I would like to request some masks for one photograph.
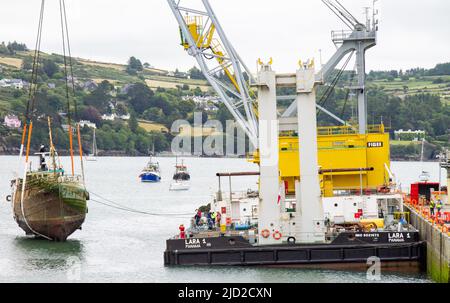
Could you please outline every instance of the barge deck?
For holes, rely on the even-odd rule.
[[[164,261],[166,266],[249,266],[274,265],[328,264],[345,263],[367,263],[369,258],[375,257],[384,262],[392,261],[401,262],[422,262],[425,255],[425,242],[420,241],[418,232],[404,232],[396,233],[384,232],[380,233],[343,233],[330,244],[321,244],[291,245],[287,244],[270,246],[253,246],[242,236],[234,237],[227,236],[208,238],[174,239],[167,240],[167,249],[164,254]]]

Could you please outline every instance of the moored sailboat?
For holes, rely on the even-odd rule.
[[[94,127],[93,132],[93,141],[91,153],[86,157],[86,161],[92,162],[96,162],[97,160],[97,154],[98,154],[96,138],[96,131]]]

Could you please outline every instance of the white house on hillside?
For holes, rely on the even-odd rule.
[[[82,128],[86,126],[90,128],[96,129],[97,128],[95,123],[85,120],[81,120],[79,123],[80,127]]]
[[[102,115],[102,120],[107,121],[114,121],[116,119],[120,119],[126,121],[130,120],[131,117],[130,114],[122,115],[118,115],[114,113],[112,114],[106,114]]]
[[[0,87],[3,88],[10,88],[19,89],[23,89],[26,84],[25,81],[24,81],[20,79],[3,79],[1,80],[0,81]]]
[[[63,124],[62,127],[64,131],[68,132],[69,130],[69,125],[65,124]],[[76,128],[72,126],[71,129],[73,134],[74,133],[76,132]]]
[[[102,116],[102,120],[107,121],[114,121],[116,117],[116,115],[114,114],[108,114],[110,115],[105,114],[103,115]]]
[[[220,102],[220,98],[219,97],[211,96],[198,96],[192,95],[194,96],[183,96],[182,99],[184,101],[192,100],[194,102],[198,105],[200,105],[210,103],[216,104]]]
[[[9,128],[17,129],[21,127],[21,122],[17,116],[13,115],[7,115],[4,119],[4,125]]]
[[[426,132],[421,130],[414,130],[416,131],[410,130],[406,131],[402,129],[399,130],[394,132],[396,141],[397,140],[404,141],[420,141],[425,138],[426,134]]]
[[[98,84],[94,81],[92,80],[88,80],[90,81],[87,81],[83,84],[82,85],[83,89],[89,91],[93,91],[98,88]]]
[[[125,114],[127,115],[123,115],[119,116],[120,119],[126,121],[130,120],[131,117],[130,114]]]

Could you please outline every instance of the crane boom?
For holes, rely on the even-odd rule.
[[[352,30],[357,27],[363,25],[363,24],[356,19],[338,0],[322,0],[323,3],[335,14],[341,19],[342,22]]]
[[[229,41],[208,0],[186,1],[167,0],[170,7],[180,27],[181,43],[190,55],[194,57],[199,65],[205,77],[213,88],[239,125],[244,131],[255,148],[258,148],[258,131],[257,114],[255,109],[256,99],[249,86],[249,82],[253,80],[252,76],[249,70]],[[186,4],[192,5],[197,4],[196,9]]]

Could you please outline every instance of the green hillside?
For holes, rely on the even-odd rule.
[[[407,80],[402,80],[401,78],[397,78],[392,81],[388,80],[377,80],[369,82],[370,87],[377,87],[381,89],[390,94],[397,96],[402,97],[420,94],[425,93],[435,94],[441,96],[445,102],[450,103],[450,75],[446,76],[427,76],[420,79],[411,78]]]
[[[172,135],[166,132],[175,120],[191,120],[195,111],[204,111],[191,100],[183,100],[182,96],[202,95],[211,90],[205,80],[187,78],[188,73],[173,72],[152,68],[136,59],[139,65],[137,70],[132,69],[130,65],[124,65],[99,62],[78,58],[72,58],[76,89],[74,97],[78,110],[76,118],[94,122],[98,127],[97,136],[99,149],[106,153],[135,155],[136,154],[146,155],[154,144],[156,152],[169,149]],[[55,130],[55,144],[60,150],[67,147],[67,139],[62,130],[62,126],[66,123],[67,102],[65,94],[64,59],[61,55],[41,53],[40,67],[37,79],[38,83],[36,117],[51,116]],[[33,52],[22,49],[11,49],[0,43],[0,79],[21,79],[30,83]],[[28,95],[28,88],[16,89],[9,87],[0,87],[0,121],[7,114],[15,114],[22,118],[26,110]],[[0,123],[0,132],[7,140],[3,142],[0,151],[19,146],[20,135],[18,130],[7,129]],[[32,145],[36,146],[47,140],[45,121],[37,120]],[[90,149],[93,131],[86,127],[82,130],[83,146]],[[116,115],[114,121],[104,120],[101,115]],[[17,48],[25,48],[25,46],[17,44]],[[74,115],[74,106],[70,110]],[[137,118],[146,123],[137,122]],[[131,117],[129,120],[120,117]]]
[[[164,88],[175,88],[180,85],[188,85],[193,88],[199,87],[202,91],[207,92],[209,89],[209,85],[205,80],[189,79],[182,77],[169,76],[169,71],[152,68],[144,68],[142,72],[137,75],[131,75],[126,72],[127,66],[118,64],[100,62],[78,58],[74,58],[74,73],[79,80],[94,80],[99,83],[105,79],[116,85],[123,85],[139,81],[147,81],[151,88],[163,87]],[[27,60],[30,61],[33,54],[31,51],[19,51],[12,55],[0,54],[0,66],[7,71],[12,71],[20,69]],[[63,61],[63,57],[59,55],[41,53],[42,59],[52,60],[62,66]]]
[[[166,150],[172,137],[165,130],[170,129],[173,122],[180,119],[191,121],[194,111],[202,111],[205,119],[216,119],[223,122],[233,118],[222,104],[214,111],[207,111],[191,100],[186,100],[183,96],[214,94],[198,69],[194,68],[185,73],[177,71],[173,72],[155,68],[146,63],[142,64],[137,58],[131,57],[127,65],[100,62],[79,58],[73,58],[74,75],[76,79],[76,92],[74,97],[78,105],[79,118],[95,122],[99,130],[97,134],[99,148],[104,151],[117,150],[129,154],[145,154],[154,143],[157,151]],[[405,71],[371,71],[368,75],[368,108],[369,122],[377,124],[382,121],[392,130],[405,129],[424,130],[431,145],[430,157],[442,147],[450,145],[450,63],[445,63],[428,70],[418,68]],[[48,115],[54,118],[54,123],[57,128],[67,122],[62,114],[66,111],[65,86],[63,67],[64,61],[62,55],[42,53],[38,80],[39,84],[37,114]],[[33,52],[26,50],[25,46],[17,43],[12,45],[0,44],[0,78],[30,80]],[[335,89],[323,100],[325,88],[319,88],[318,98],[323,106],[347,121],[354,121],[355,107],[355,99],[349,96],[348,88],[355,79],[351,72],[345,72]],[[0,120],[8,113],[15,113],[22,116],[25,111],[28,96],[26,89],[18,90],[11,88],[0,87]],[[393,142],[393,154],[400,156],[404,153],[414,153],[417,149],[416,144],[409,142]],[[17,145],[18,134],[3,128],[1,132],[10,139],[8,144]],[[111,121],[104,120],[101,115],[131,115],[131,121],[118,119]],[[320,125],[332,125],[337,122],[321,112],[318,118]],[[83,133],[86,146],[90,146],[91,135],[89,129],[84,129]],[[36,144],[46,136],[43,130],[36,140]],[[56,143],[63,147],[66,142],[62,139]],[[288,105],[280,102],[280,107]],[[292,94],[288,91],[279,93]],[[64,137],[61,132],[59,137]]]

